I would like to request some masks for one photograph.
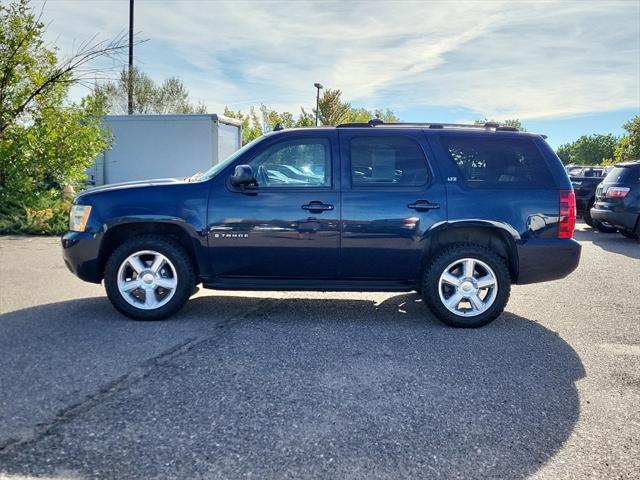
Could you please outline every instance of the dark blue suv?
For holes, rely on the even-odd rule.
[[[274,131],[250,143],[204,174],[181,180],[146,181],[95,188],[77,195],[71,214],[70,231],[61,239],[67,267],[84,281],[104,282],[109,299],[120,312],[137,319],[154,320],[167,317],[182,307],[201,282],[205,288],[244,290],[388,291],[419,291],[431,311],[446,324],[458,327],[481,327],[496,318],[505,308],[512,283],[523,284],[564,278],[578,266],[581,246],[572,237],[575,224],[575,197],[562,163],[541,136],[491,124],[476,126],[440,124],[385,124],[373,121],[362,124]]]

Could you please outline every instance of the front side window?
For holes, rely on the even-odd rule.
[[[308,187],[331,187],[331,165],[330,142],[325,138],[306,138],[281,142],[268,148],[250,161],[251,165],[259,187],[275,188]]]
[[[399,136],[378,137],[367,136],[353,138],[350,143],[351,173],[352,185],[356,187],[382,186],[403,187],[413,187],[425,185],[428,181],[429,175],[425,157],[419,144],[410,138]]]
[[[469,136],[443,136],[443,143],[451,159],[457,166],[465,183],[469,186],[475,188],[544,188],[553,187],[552,176],[544,159],[533,142],[527,138],[508,138]]]

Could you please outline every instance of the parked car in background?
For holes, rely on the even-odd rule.
[[[629,238],[640,239],[640,160],[617,164],[609,173],[598,187],[596,193],[596,200],[590,212],[594,222],[606,222],[616,228],[623,235]]]
[[[567,166],[567,171],[569,176],[584,177],[605,177],[612,167],[607,166]]]
[[[541,136],[490,123],[480,126],[437,124],[387,124],[374,120],[367,123],[276,131],[255,140],[203,175],[182,181],[152,181],[102,187],[84,192],[75,199],[70,218],[70,230],[62,239],[64,260],[69,269],[83,280],[104,284],[111,303],[126,316],[147,320],[162,319],[180,310],[200,282],[205,288],[247,290],[387,291],[419,291],[435,317],[454,327],[478,327],[493,321],[505,308],[512,285],[562,279],[578,266],[581,247],[572,237],[575,225],[575,194],[559,158]]]
[[[576,203],[578,215],[583,217],[585,223],[591,227],[606,233],[613,233],[617,229],[611,225],[601,221],[594,221],[591,216],[590,211],[595,201],[596,191],[597,187],[602,181],[606,175],[613,167],[601,167],[585,166],[578,168],[568,168],[570,178],[576,197]]]

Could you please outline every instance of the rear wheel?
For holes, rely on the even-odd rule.
[[[191,260],[182,247],[171,239],[154,235],[145,235],[128,240],[116,249],[107,261],[104,279],[107,296],[116,309],[128,317],[141,320],[157,320],[168,317],[179,310],[187,301],[194,289],[195,277]]]
[[[593,227],[600,232],[605,233],[615,233],[617,230],[617,228],[610,224],[606,222],[593,219]]]
[[[593,228],[594,226],[593,220],[589,212],[583,214],[583,219],[584,221],[588,226]]]
[[[626,230],[620,229],[619,232],[621,234],[625,237],[627,238],[634,239],[638,239],[638,234],[634,232]]]
[[[443,250],[431,263],[425,271],[423,282],[422,294],[426,304],[441,321],[449,326],[467,328],[481,327],[491,322],[503,312],[509,297],[511,282],[508,269],[503,259],[493,251],[483,246],[467,244],[456,244]]]
[[[583,214],[583,219],[586,224],[590,227],[594,228],[594,222],[592,216],[591,218],[590,209],[593,207],[595,199],[591,199],[588,205],[586,210]]]

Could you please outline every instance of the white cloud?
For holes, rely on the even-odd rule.
[[[136,48],[136,60],[156,79],[175,74],[185,81],[194,98],[204,101],[213,111],[228,105],[241,109],[258,102],[297,111],[299,104],[312,105],[314,96],[313,82],[321,81],[325,86],[342,89],[345,97],[359,104],[399,109],[424,106],[462,108],[501,118],[510,117],[528,118],[553,117],[640,107],[640,2],[275,2],[156,2],[136,1],[136,31],[150,41]],[[50,0],[45,7],[45,20],[50,21],[49,34],[65,50],[98,32],[107,38],[125,30],[128,24],[128,1],[62,1]]]

